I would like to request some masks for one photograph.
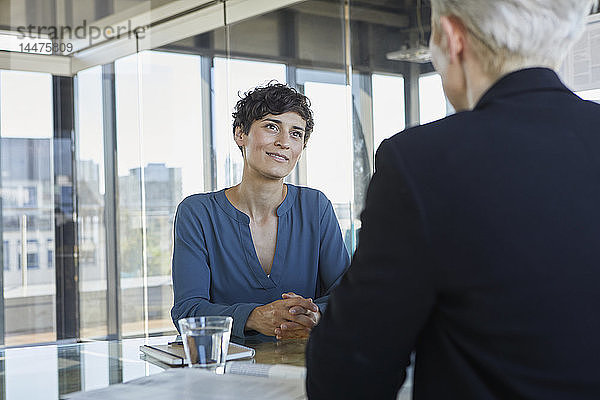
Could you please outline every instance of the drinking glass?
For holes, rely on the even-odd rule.
[[[189,367],[202,368],[206,368],[214,371],[219,374],[225,373],[225,363],[227,355],[233,320],[231,317],[217,316],[201,316],[180,319],[178,322],[184,346],[186,361]]]

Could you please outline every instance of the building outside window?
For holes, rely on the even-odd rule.
[[[54,250],[53,241],[49,239],[48,241],[47,239],[47,268],[49,268],[50,269],[54,267]]]
[[[9,271],[10,269],[10,250],[9,241],[4,239],[3,244],[3,267],[4,271]]]
[[[39,269],[40,265],[39,264],[39,242],[35,238],[31,240],[27,240],[27,269]]]
[[[37,188],[35,187],[25,187],[24,190],[24,202],[23,207],[32,208],[36,207],[37,205]]]
[[[443,91],[441,77],[435,73],[433,74],[424,75],[419,78],[419,106],[420,124],[425,124],[445,117],[448,113],[447,102]]]
[[[0,75],[0,125],[2,185],[3,200],[2,204],[4,256],[3,260],[8,260],[9,270],[4,270],[3,279],[4,313],[5,328],[4,343],[10,345],[56,340],[55,299],[55,273],[53,268],[40,268],[39,243],[54,238],[54,207],[53,150],[53,100],[52,77],[49,73],[41,73],[1,70]],[[25,236],[26,256],[22,255],[22,240]],[[27,263],[27,272],[23,271],[23,262]]]

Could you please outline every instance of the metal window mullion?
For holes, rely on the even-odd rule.
[[[420,124],[419,97],[419,88],[420,66],[415,63],[410,63],[406,66],[406,70],[404,74],[404,84],[405,106],[406,113],[405,114],[405,127],[410,127],[415,126]]]
[[[79,300],[77,246],[77,232],[75,220],[76,201],[74,145],[74,92],[73,77],[53,76],[54,137],[53,135],[54,191],[55,262],[56,290],[56,340],[79,338]],[[71,187],[70,193],[61,189]],[[27,255],[21,256],[26,264]]]
[[[297,84],[295,60],[297,60],[298,44],[298,14],[290,9],[284,9],[280,11],[280,17],[278,20],[279,55],[283,60],[287,60],[286,65],[286,84],[291,87],[300,90]],[[287,177],[286,182],[298,185],[300,184],[300,167],[298,162],[291,174]],[[303,154],[301,158],[306,158]]]
[[[296,77],[296,65],[286,64],[286,84],[291,87],[297,89],[295,90],[301,91],[297,84]],[[297,185],[301,184],[300,183],[300,167],[298,162],[296,166],[288,178],[290,183]],[[304,152],[303,150],[302,158],[305,158]]]
[[[217,180],[216,173],[216,153],[214,136],[215,132],[213,128],[213,119],[212,104],[213,100],[212,95],[212,79],[213,57],[201,56],[201,76],[202,128],[202,141],[204,180],[204,191],[212,191],[216,190],[216,184]]]
[[[372,91],[371,75],[366,73],[355,73],[353,77],[352,95],[353,99],[352,122],[353,145],[354,197],[354,218],[358,218],[363,209],[368,185],[372,173],[374,169],[374,149]]]
[[[121,339],[120,304],[120,281],[118,261],[118,201],[117,160],[116,112],[115,67],[113,62],[102,66],[102,90],[104,157],[105,191],[105,210],[106,257],[107,279],[107,338],[112,339]]]
[[[299,159],[295,168],[296,172],[295,174],[296,184],[306,186],[308,183],[307,160],[306,148]],[[298,83],[297,79],[297,71],[294,67],[294,74],[295,72],[294,81],[294,86],[300,93],[304,94],[304,82],[301,84]],[[306,146],[310,146],[310,138]]]

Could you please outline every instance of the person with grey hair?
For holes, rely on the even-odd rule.
[[[369,186],[357,248],[348,272],[330,298],[328,308],[311,334],[307,348],[307,392],[309,399],[396,398],[414,353],[413,399],[600,399],[600,105],[581,100],[562,83],[554,71],[583,29],[585,19],[595,0],[432,0],[431,55],[447,96],[458,113],[426,125],[412,127],[383,142],[376,153],[376,171]]]

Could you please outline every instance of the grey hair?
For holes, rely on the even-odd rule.
[[[592,10],[592,6],[597,6],[599,0],[431,0],[433,32],[439,31],[439,17],[444,16],[453,16],[461,20],[470,34],[469,37],[483,64],[484,70],[489,73],[501,74],[517,69],[532,66],[546,66],[554,69],[558,68],[572,45],[579,37],[583,31],[585,18]]]

